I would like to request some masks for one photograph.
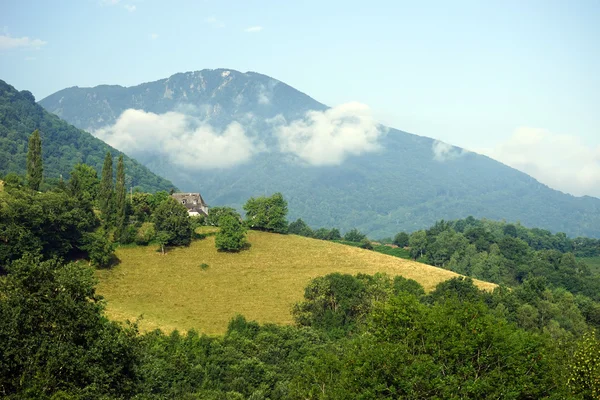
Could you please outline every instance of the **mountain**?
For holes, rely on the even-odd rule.
[[[28,137],[35,129],[39,129],[41,133],[44,174],[45,178],[58,178],[62,175],[66,180],[75,163],[86,163],[96,168],[100,172],[106,152],[110,151],[115,158],[120,152],[90,134],[71,125],[45,110],[35,102],[33,95],[27,91],[18,91],[13,87],[0,79],[0,175],[11,172],[25,174]],[[153,173],[146,167],[125,155],[124,158],[127,176],[133,186],[145,191],[169,190],[175,186],[169,181]]]
[[[430,226],[438,219],[457,219],[472,215],[477,218],[504,219],[569,234],[600,237],[600,199],[589,197],[575,197],[549,188],[527,175],[487,157],[436,141],[376,124],[362,106],[353,104],[330,108],[280,81],[257,73],[218,69],[175,74],[169,78],[132,87],[102,85],[94,88],[70,88],[62,90],[40,101],[42,107],[79,127],[90,131],[133,156],[156,173],[166,176],[185,191],[200,191],[210,205],[229,205],[240,208],[248,197],[281,191],[288,200],[291,219],[300,217],[314,227],[357,228],[376,238],[390,236],[401,230],[412,231]]]

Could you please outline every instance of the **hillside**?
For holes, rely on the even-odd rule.
[[[289,201],[290,220],[301,217],[313,227],[334,226],[346,230],[356,227],[375,238],[390,236],[401,230],[412,231],[424,228],[441,219],[458,219],[472,215],[477,218],[503,219],[577,236],[600,237],[600,199],[589,197],[578,198],[549,188],[527,175],[487,157],[444,144],[431,139],[376,125],[366,110],[355,104],[331,109],[280,81],[257,73],[218,69],[175,74],[169,78],[132,87],[106,86],[64,89],[40,101],[43,107],[81,128],[88,129],[133,156],[153,171],[167,177],[184,191],[201,191],[210,205],[229,205],[239,208],[251,196],[282,192]],[[164,142],[148,140],[149,130],[155,138],[165,137]],[[230,147],[222,147],[230,140],[235,144]],[[234,162],[224,162],[228,157],[235,158]]]
[[[21,174],[25,174],[28,137],[35,129],[39,129],[41,133],[44,164],[44,177],[49,178],[58,178],[62,175],[67,180],[74,165],[78,163],[85,163],[94,167],[100,172],[106,152],[110,150],[114,157],[119,156],[120,152],[86,132],[76,128],[54,115],[49,113],[36,103],[32,93],[25,91],[20,92],[5,82],[0,80],[0,176],[10,172]],[[137,187],[144,191],[153,192],[160,190],[169,190],[175,186],[169,181],[153,173],[147,168],[126,155],[124,158],[128,177],[132,186]]]
[[[119,320],[134,320],[142,314],[141,330],[160,328],[169,331],[174,329],[185,330],[192,328],[210,334],[223,334],[231,318],[238,313],[258,322],[288,324],[292,322],[290,311],[293,304],[302,300],[305,287],[312,278],[334,272],[353,274],[382,272],[392,275],[400,275],[417,281],[427,290],[433,289],[436,284],[457,275],[452,272],[422,264],[344,245],[292,235],[281,235],[250,231],[251,250],[236,254],[216,252],[213,236],[193,243],[190,247],[173,249],[165,257],[156,252],[155,246],[121,248],[116,251],[122,263],[110,270],[97,270],[99,280],[98,291],[108,302],[107,312],[110,317]],[[496,285],[476,280],[478,287],[489,289]],[[199,266],[204,263],[210,266],[204,270]]]

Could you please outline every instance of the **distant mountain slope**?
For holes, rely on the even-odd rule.
[[[137,109],[159,114],[175,111],[188,115],[221,130],[234,121],[239,122],[253,141],[259,141],[264,148],[240,164],[210,169],[178,165],[175,158],[139,147],[126,150],[152,170],[169,178],[184,191],[201,191],[210,205],[231,205],[239,208],[248,197],[280,191],[289,199],[290,219],[300,217],[313,226],[334,226],[346,229],[357,227],[375,238],[389,236],[401,230],[412,231],[430,226],[439,219],[457,219],[472,215],[478,218],[505,219],[569,234],[600,237],[600,199],[589,197],[578,198],[551,189],[525,174],[484,156],[439,143],[431,139],[392,129],[377,139],[378,150],[362,151],[347,155],[339,165],[312,165],[281,149],[278,145],[281,135],[272,121],[282,119],[288,124],[303,119],[308,111],[328,112],[328,107],[283,83],[261,74],[219,69],[176,74],[169,78],[132,87],[106,86],[64,89],[40,101],[41,106],[78,126],[93,131],[115,123],[126,109]],[[311,151],[326,150],[318,147]]]
[[[110,150],[114,157],[118,156],[120,152],[86,132],[76,128],[54,115],[49,113],[36,103],[32,94],[27,91],[19,91],[0,79],[0,175],[12,172],[25,174],[27,146],[29,135],[36,129],[40,130],[42,141],[42,152],[44,160],[44,176],[50,178],[58,178],[61,174],[66,180],[75,164],[83,162],[93,166],[100,172],[106,152]],[[146,191],[169,190],[175,186],[171,182],[151,172],[144,166],[129,157],[124,156],[127,176],[132,185]]]

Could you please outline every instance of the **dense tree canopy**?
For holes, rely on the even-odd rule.
[[[287,233],[288,225],[286,218],[287,212],[287,202],[281,193],[276,193],[269,197],[253,197],[248,200],[244,206],[244,210],[246,213],[246,224],[252,229],[268,231],[279,233]]]

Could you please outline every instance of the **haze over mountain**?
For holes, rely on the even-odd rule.
[[[0,174],[12,173],[24,174],[26,168],[27,146],[29,137],[35,129],[39,129],[42,140],[42,152],[45,178],[58,178],[62,175],[67,180],[71,171],[76,163],[85,163],[94,167],[100,172],[106,152],[110,150],[114,158],[121,153],[88,133],[74,127],[56,116],[49,113],[36,103],[32,94],[27,91],[18,91],[13,87],[0,79]],[[125,155],[124,159],[128,184],[145,191],[169,190],[175,186],[169,181],[154,174],[141,164]]]
[[[508,220],[574,235],[600,236],[600,200],[592,197],[577,198],[551,189],[525,174],[491,159],[435,140],[384,127],[375,121],[368,107],[356,102],[330,108],[278,80],[257,73],[218,69],[175,74],[169,78],[128,88],[104,85],[93,88],[70,88],[62,90],[40,101],[42,106],[78,127],[89,131],[106,142],[136,158],[154,172],[170,179],[184,191],[200,191],[210,205],[230,205],[239,208],[248,197],[280,191],[289,199],[290,218],[303,217],[311,226],[334,226],[346,229],[356,227],[375,237],[389,236],[401,230],[413,231],[430,225],[437,220],[472,216]]]

